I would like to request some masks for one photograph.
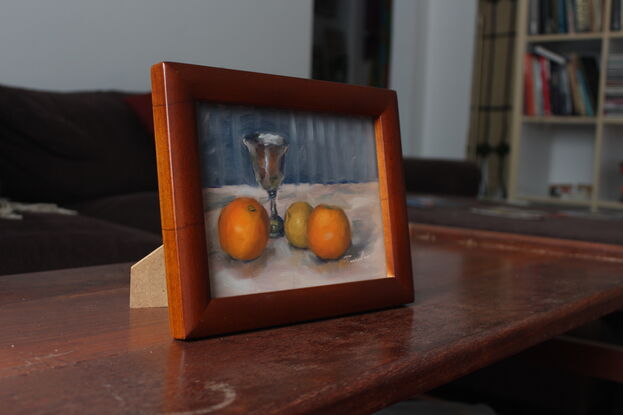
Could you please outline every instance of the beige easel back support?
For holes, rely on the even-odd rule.
[[[130,308],[167,307],[167,302],[166,279],[163,250],[163,245],[160,246],[131,267],[130,278]]]

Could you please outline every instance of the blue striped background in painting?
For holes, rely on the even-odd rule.
[[[307,112],[270,109],[207,103],[197,104],[197,122],[203,187],[216,187],[241,184],[256,185],[248,152],[241,139],[244,135],[256,132],[272,132],[284,135],[289,143],[285,159],[285,183],[333,183],[374,181],[378,178],[373,119],[368,117],[335,115]]]

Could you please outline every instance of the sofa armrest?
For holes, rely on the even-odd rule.
[[[464,161],[439,159],[405,158],[403,162],[405,173],[405,183],[407,192],[414,192],[428,194],[449,195],[471,197],[476,197],[479,191],[480,177],[480,172],[476,163],[469,161]]]

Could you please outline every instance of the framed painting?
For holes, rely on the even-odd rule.
[[[328,317],[398,305],[413,301],[413,291],[396,96],[395,91],[177,63],[164,62],[154,65],[151,70],[161,212],[171,332],[176,339],[188,339]]]

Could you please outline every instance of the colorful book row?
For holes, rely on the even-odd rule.
[[[602,30],[602,24],[604,13],[604,0],[530,0],[528,22],[528,34],[534,34],[578,33],[581,32],[598,32]]]
[[[588,116],[595,116],[597,109],[598,73],[599,75],[598,60],[595,56],[579,56],[575,54],[564,57],[537,46],[532,53],[525,54],[524,67],[524,114],[530,116],[573,115]]]

